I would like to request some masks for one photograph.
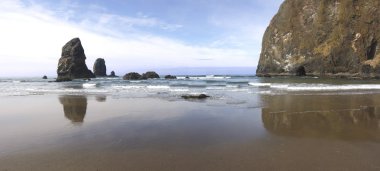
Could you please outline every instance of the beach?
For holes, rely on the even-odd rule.
[[[295,91],[275,90],[270,87],[282,81],[258,80],[254,85],[255,78],[212,78],[203,79],[181,80],[197,87],[186,86],[190,91],[182,90],[186,87],[183,83],[180,91],[177,86],[163,87],[163,80],[154,80],[147,83],[134,83],[112,80],[112,85],[119,81],[126,86],[134,86],[133,88],[119,89],[117,93],[107,88],[107,80],[95,80],[91,82],[80,82],[66,83],[66,90],[61,92],[62,87],[55,83],[47,83],[13,82],[8,84],[28,84],[30,90],[24,90],[11,95],[4,93],[1,98],[0,151],[0,170],[169,170],[380,170],[380,111],[379,104],[380,94],[371,89],[367,90]],[[207,93],[211,98],[200,100],[184,100],[178,95],[197,92]],[[48,84],[44,91],[37,91],[40,84]],[[240,85],[231,90],[227,87],[233,82]],[[304,83],[298,80],[290,84],[300,86]],[[307,84],[315,84],[315,80],[306,80]],[[151,86],[149,90],[136,86]],[[220,88],[221,81],[226,85],[224,89]],[[206,86],[200,86],[204,81]]]

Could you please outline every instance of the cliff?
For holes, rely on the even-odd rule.
[[[273,18],[264,35],[262,45],[262,50],[257,70],[257,76],[288,75],[301,75],[333,76],[366,77],[380,77],[380,53],[379,49],[380,31],[379,27],[380,13],[379,9],[380,5],[380,1],[376,0],[285,0],[278,12]]]

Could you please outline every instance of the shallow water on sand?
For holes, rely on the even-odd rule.
[[[148,85],[157,87],[133,88],[134,92],[120,90],[120,94],[105,92],[89,93],[76,90],[86,90],[86,87],[76,88],[75,93],[34,93],[19,95],[3,95],[0,99],[0,170],[181,170],[336,170],[380,170],[380,94],[373,90],[345,92],[347,90],[321,91],[275,91],[267,84],[276,85],[280,81],[262,82],[260,87],[247,87],[223,90],[216,89],[196,88],[190,92],[176,91],[174,95],[160,85]],[[183,100],[177,94],[205,91],[213,97],[205,100]],[[95,90],[103,90],[100,86]],[[64,83],[70,85],[78,83]]]

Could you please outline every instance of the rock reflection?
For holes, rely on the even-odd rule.
[[[312,97],[308,96],[294,96],[286,95],[286,97],[282,96],[278,96],[264,97],[267,107],[262,109],[262,118],[265,128],[269,131],[278,135],[302,137],[327,138],[354,140],[371,140],[380,141],[380,107],[374,107],[379,98],[373,97],[369,98],[369,97],[333,96],[316,96]],[[363,105],[367,103],[367,107]],[[310,97],[307,99],[304,97]]]
[[[74,123],[82,123],[86,114],[87,106],[87,97],[85,96],[78,96],[70,95],[67,95],[59,97],[59,100],[60,102],[63,106],[65,117],[70,120]]]
[[[95,97],[96,101],[101,102],[106,102],[107,98],[107,96],[103,95],[99,95]]]

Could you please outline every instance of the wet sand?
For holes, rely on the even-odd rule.
[[[195,170],[199,171],[248,170],[380,170],[380,94],[346,95],[302,95],[298,94],[274,95],[266,95],[248,94],[246,103],[232,103],[227,99],[211,99],[203,101],[187,101],[179,99],[147,98],[120,98],[102,95],[75,96],[71,95],[60,96],[52,95],[4,97],[0,99],[1,108],[0,121],[0,170],[131,170]]]

